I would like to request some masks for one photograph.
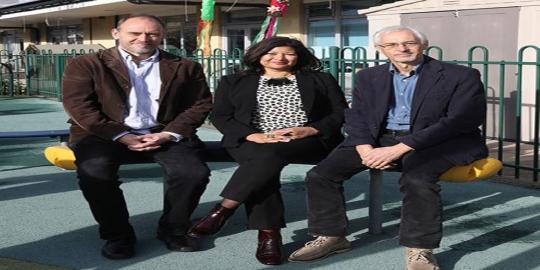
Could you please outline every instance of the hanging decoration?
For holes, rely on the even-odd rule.
[[[197,47],[203,51],[203,56],[209,56],[211,53],[210,39],[211,35],[213,22],[214,18],[214,12],[215,0],[202,0],[201,16],[198,23],[197,32]]]
[[[264,39],[275,36],[278,30],[280,23],[281,18],[289,5],[290,5],[290,0],[270,0],[270,5],[267,9],[267,16],[261,26],[261,30],[254,39],[251,43],[256,43],[261,41]]]

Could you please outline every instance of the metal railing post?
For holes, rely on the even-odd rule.
[[[329,64],[329,68],[328,72],[337,80],[339,79],[339,53],[340,49],[337,47],[333,46],[329,48],[329,59],[328,57]]]
[[[61,82],[63,70],[61,67],[61,63],[62,65],[61,61],[60,63],[61,55],[56,54],[54,57],[55,72],[54,76],[55,80],[55,93],[58,101],[62,101],[61,90]]]

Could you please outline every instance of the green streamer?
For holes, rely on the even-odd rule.
[[[210,21],[214,19],[214,12],[215,0],[204,0],[202,1],[201,16],[201,20],[206,21]]]

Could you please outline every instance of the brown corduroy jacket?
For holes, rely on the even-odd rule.
[[[94,135],[110,140],[124,131],[130,131],[129,127],[123,124],[125,115],[128,109],[128,99],[131,86],[127,69],[117,48],[111,48],[95,54],[85,55],[75,58],[68,62],[62,79],[63,105],[70,118],[70,141],[73,142],[90,135]],[[175,56],[160,50],[159,68],[162,83],[159,98],[159,106],[157,121],[161,124],[154,131],[167,131],[176,133],[188,138],[194,136],[198,127],[203,123],[212,107],[212,97],[207,85],[201,65],[186,59]]]

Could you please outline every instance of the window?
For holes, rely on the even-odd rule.
[[[335,35],[336,22],[333,20],[323,20],[319,21],[313,21],[308,23],[308,46],[312,48],[317,56],[322,57],[323,49],[327,48],[331,46],[336,46]]]
[[[230,55],[234,49],[239,49],[244,51],[250,46],[252,41],[260,30],[260,26],[255,26],[236,26],[226,27],[226,32],[225,40],[227,47],[225,48]]]
[[[328,3],[309,5],[306,9],[308,20],[307,26],[308,30],[308,46],[314,49],[316,56],[323,57],[323,50],[327,55],[329,46],[347,47],[368,47],[368,26],[367,17],[356,14],[358,9],[366,8],[373,5],[373,3],[366,3],[366,1],[352,1],[338,1],[332,2],[331,8]]]
[[[175,16],[163,17],[162,19],[166,25],[167,33],[166,39],[164,45],[166,45],[166,49],[185,49],[188,55],[192,55],[193,51],[197,49],[197,26],[198,18],[196,18],[195,14],[190,14],[187,16]]]
[[[334,13],[333,14],[333,10],[331,6],[327,4],[323,5],[312,5],[308,6],[307,10],[309,19],[310,18],[325,18],[332,17]]]
[[[68,25],[52,26],[47,28],[47,42],[54,44],[83,44],[83,38],[84,36],[82,30],[82,24],[77,24],[75,25]]]
[[[351,47],[367,47],[368,45],[369,34],[368,33],[368,23],[367,18],[363,17],[364,18],[352,19],[342,19],[342,26],[341,45]]]
[[[233,12],[226,12],[224,17],[224,22],[227,24],[238,24],[255,23],[259,24],[265,19],[266,15],[266,9],[262,8],[251,8],[247,9],[240,9]]]
[[[227,46],[224,48],[230,55],[234,49],[239,49],[244,51],[251,45],[251,41],[253,40],[260,30],[261,24],[266,18],[266,8],[244,8],[230,12],[226,12],[223,20],[224,24],[223,31],[225,35],[222,42]]]
[[[20,30],[7,30],[3,31],[0,31],[0,41],[3,45],[4,46],[0,46],[0,50],[4,50],[15,53],[19,52],[23,50],[23,45],[22,31]]]

